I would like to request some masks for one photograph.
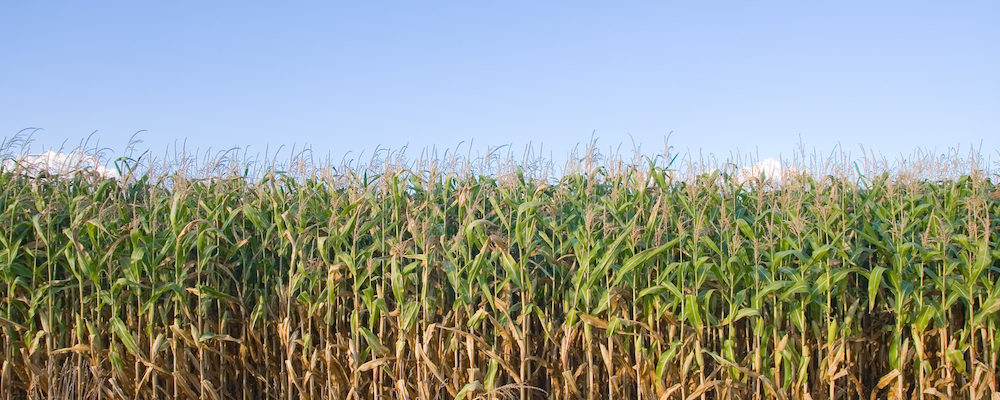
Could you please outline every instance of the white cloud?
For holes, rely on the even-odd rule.
[[[790,167],[782,167],[781,162],[772,158],[768,158],[748,167],[741,167],[737,175],[737,181],[742,184],[755,180],[759,180],[763,179],[761,183],[767,183],[780,184],[798,173],[797,169]]]
[[[104,178],[115,179],[119,178],[117,171],[104,167],[97,156],[88,155],[78,151],[67,153],[60,153],[49,151],[39,155],[23,155],[16,159],[8,159],[3,161],[3,168],[8,171],[17,170],[32,176],[36,176],[45,173],[50,175],[67,176],[79,171],[90,171]]]

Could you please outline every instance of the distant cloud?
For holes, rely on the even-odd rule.
[[[42,174],[61,176],[67,176],[79,171],[91,171],[104,178],[119,179],[118,173],[114,170],[104,167],[97,156],[89,155],[76,151],[69,153],[60,153],[49,151],[39,155],[24,155],[17,158],[4,160],[2,164],[5,171],[16,170],[34,176]]]
[[[782,167],[781,162],[772,158],[768,158],[748,167],[741,167],[737,175],[737,181],[742,184],[755,180],[759,180],[763,183],[781,184],[786,180],[799,173],[797,169],[790,167]]]

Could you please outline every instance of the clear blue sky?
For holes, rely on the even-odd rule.
[[[668,132],[675,147],[724,155],[733,150],[758,153],[762,157],[791,154],[801,137],[807,147],[828,150],[838,143],[855,152],[859,143],[889,155],[911,152],[916,147],[941,151],[955,145],[978,145],[995,158],[1000,141],[1000,2],[800,2],[416,2],[268,3],[208,1],[144,2],[64,2],[14,1],[0,7],[0,136],[9,136],[26,127],[44,128],[36,136],[36,148],[75,144],[95,130],[101,145],[119,150],[133,133],[143,129],[144,146],[157,151],[186,138],[189,148],[249,146],[252,152],[279,145],[310,144],[317,153],[337,155],[382,147],[418,149],[433,145],[450,147],[473,138],[478,146],[535,143],[560,156],[595,133],[602,147],[635,141],[651,152],[659,151]]]

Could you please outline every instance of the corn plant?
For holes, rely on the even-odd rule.
[[[945,180],[924,179],[907,170],[885,168],[832,175],[800,174],[779,184],[764,179],[739,179],[726,172],[691,165],[687,179],[652,158],[629,163],[613,158],[602,161],[592,152],[559,175],[538,175],[526,164],[509,163],[491,172],[488,159],[480,172],[434,163],[352,165],[249,172],[249,167],[193,177],[183,163],[164,170],[139,168],[141,160],[128,163],[119,181],[79,172],[70,176],[31,175],[15,168],[0,170],[0,398],[201,399],[393,398],[398,399],[622,399],[778,398],[782,399],[995,398],[1000,368],[1000,247],[1000,197],[991,176],[973,166]]]

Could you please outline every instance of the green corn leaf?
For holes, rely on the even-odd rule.
[[[790,286],[794,283],[792,281],[782,280],[778,280],[770,282],[765,285],[758,291],[756,295],[758,299],[763,299],[768,295]]]
[[[132,355],[139,357],[141,357],[140,350],[134,337],[125,324],[121,319],[116,316],[111,319],[111,325],[116,337],[118,337],[121,342]]]
[[[674,284],[665,281],[664,283],[646,288],[639,292],[637,296],[637,300],[652,296],[660,296],[669,293],[675,298],[682,298],[682,293]]]
[[[533,209],[546,204],[546,202],[542,201],[529,201],[519,205],[517,209],[517,214],[523,214]]]
[[[113,349],[108,352],[108,357],[111,363],[115,370],[120,371],[124,371],[125,368],[124,363],[120,356],[118,351]]]
[[[198,285],[196,295],[205,296],[218,300],[234,303],[240,303],[239,299],[231,295],[222,292],[216,289],[206,285]]]
[[[742,308],[722,321],[722,325],[729,325],[738,321],[743,318],[760,316],[759,310],[751,308]]]
[[[696,295],[686,295],[685,302],[685,306],[684,319],[692,325],[696,330],[700,330],[703,325],[703,320],[701,314],[701,307]]]
[[[938,315],[937,310],[934,306],[928,305],[924,305],[924,306],[914,323],[914,326],[917,332],[922,334],[926,329],[930,321]]]
[[[391,350],[380,342],[375,334],[367,328],[362,326],[358,328],[360,332],[371,349],[376,356],[383,357],[389,354]]]
[[[737,219],[736,222],[737,227],[747,240],[753,241],[756,240],[756,236],[749,224],[746,220],[742,219]]]
[[[485,382],[485,390],[491,391],[497,388],[495,382],[498,370],[499,364],[495,359],[490,359],[488,364]]]
[[[507,274],[507,278],[514,284],[516,288],[521,289],[523,288],[524,278],[523,278],[521,269],[510,253],[504,250],[500,250],[500,259],[501,265]]]
[[[675,339],[666,351],[662,352],[656,365],[655,372],[658,378],[662,379],[665,375],[667,366],[676,356],[681,346],[681,341]]]
[[[809,264],[814,265],[821,259],[826,256],[829,252],[836,249],[832,245],[826,244],[813,251],[811,258],[810,256]]]
[[[809,292],[809,281],[802,279],[796,279],[793,283],[784,290],[780,297],[780,301],[784,302],[788,301],[798,294],[805,293]]]
[[[477,380],[472,382],[465,384],[455,397],[455,400],[462,400],[469,396],[475,392],[483,389],[482,384]]]
[[[642,251],[629,258],[617,272],[611,286],[617,286],[635,269],[661,253],[676,246],[680,243],[680,239],[678,238],[660,246]]]
[[[869,311],[873,310],[875,304],[878,291],[882,280],[882,276],[887,269],[883,267],[876,267],[871,270],[869,277],[868,291],[869,307]]]
[[[403,304],[401,314],[401,319],[404,332],[410,332],[415,327],[419,313],[420,308],[417,302],[410,301]]]

